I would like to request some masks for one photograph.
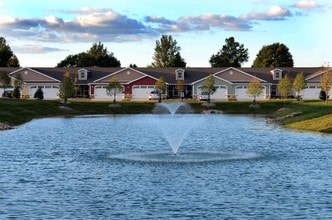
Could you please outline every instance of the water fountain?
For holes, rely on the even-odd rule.
[[[201,146],[201,150],[197,150],[187,149],[179,151],[179,149],[183,143],[190,134],[191,141],[195,143],[195,145],[200,146],[200,137],[196,134],[190,133],[200,128],[206,121],[206,119],[210,116],[193,114],[194,112],[189,104],[180,102],[175,102],[171,103],[157,103],[152,112],[153,113],[145,122],[147,126],[150,121],[153,127],[160,131],[161,135],[167,142],[171,148],[171,151],[167,151],[161,152],[157,151],[119,155],[112,156],[113,159],[117,159],[129,161],[151,162],[172,163],[215,162],[228,160],[249,159],[260,157],[258,154],[252,153],[245,153],[223,152],[209,150],[209,146]],[[215,114],[214,117],[218,117]]]
[[[157,103],[153,111],[156,114],[160,114],[159,118],[155,121],[156,125],[162,132],[167,141],[171,147],[174,155],[176,155],[180,146],[192,128],[200,122],[198,121],[194,122],[181,114],[194,113],[190,105],[186,103],[178,102],[172,103]]]
[[[190,105],[186,103],[180,102],[173,102],[171,103],[157,103],[155,106],[155,107],[152,112],[155,114],[169,114],[173,115],[178,114],[185,114],[194,113],[194,112]]]

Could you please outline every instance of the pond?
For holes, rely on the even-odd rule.
[[[283,219],[296,218],[325,219],[332,218],[332,155],[331,150],[332,136],[287,130],[268,122],[264,117],[220,115],[184,114],[172,116],[150,114],[146,115],[103,115],[68,118],[50,118],[34,120],[15,129],[0,132],[0,218],[37,219],[225,219]],[[173,143],[178,148],[175,156],[172,147]]]

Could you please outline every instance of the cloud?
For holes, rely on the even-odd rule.
[[[51,15],[44,18],[24,18],[4,17],[0,17],[0,31],[5,30],[10,34],[15,36],[19,33],[21,37],[29,37],[34,40],[42,41],[63,42],[75,42],[79,41],[82,42],[94,40],[107,41],[116,41],[121,38],[126,39],[126,38],[130,39],[132,35],[149,35],[153,34],[153,30],[139,21],[131,19],[124,15],[122,15],[111,10],[101,9],[102,10],[84,8],[81,10],[75,12],[80,14],[80,15],[71,20],[67,20]],[[72,10],[70,13],[75,13]]]
[[[174,21],[167,19],[163,17],[160,18],[155,16],[147,16],[144,18],[145,22],[152,23],[157,23],[167,25],[172,25],[176,24],[176,21]]]
[[[113,10],[109,8],[99,8],[83,7],[82,9],[72,10],[56,10],[48,9],[45,11],[52,12],[58,12],[66,14],[71,14],[84,15],[88,15],[94,13],[101,13],[111,11]]]
[[[242,19],[257,20],[283,20],[288,17],[292,16],[291,12],[287,9],[280,6],[272,6],[270,9],[264,12],[256,12],[254,11],[246,15],[242,15],[241,17]]]
[[[149,16],[145,17],[145,21],[157,26],[154,28],[161,32],[178,32],[199,31],[206,31],[211,30],[215,28],[218,28],[226,30],[241,31],[247,31],[252,28],[249,22],[232,16],[226,15],[220,14],[222,15],[214,14],[204,14],[197,16],[183,16],[175,20],[170,20],[163,18],[159,18],[155,16]]]
[[[300,9],[309,10],[311,10],[319,8],[323,7],[321,6],[323,5],[319,5],[315,0],[299,0],[298,2],[293,5],[293,7]]]
[[[18,46],[14,46],[13,49],[16,52],[24,54],[44,54],[52,52],[67,51],[69,51],[63,49],[51,47],[44,47],[40,45],[30,44],[25,44],[27,45]]]
[[[36,18],[20,18],[8,16],[6,17],[0,17],[0,31],[5,33],[10,36],[36,42],[60,42],[64,43],[79,42],[94,42],[98,41],[111,42],[116,42],[137,41],[143,38],[149,38],[159,36],[166,33],[170,34],[197,31],[212,31],[219,29],[229,31],[251,31],[258,21],[272,21],[285,20],[293,15],[289,9],[279,6],[273,6],[267,10],[262,12],[254,11],[244,15],[237,17],[225,14],[203,14],[195,16],[182,16],[176,19],[169,19],[164,17],[150,16],[143,17],[142,20],[130,18],[126,15],[116,12],[109,8],[94,8],[86,7],[76,10],[46,10],[49,12],[54,12],[74,15],[68,20],[52,15]],[[315,1],[301,0],[295,4],[297,8],[314,8],[319,6]],[[257,0],[262,3],[268,3],[264,0]]]
[[[195,16],[183,16],[174,21],[163,17],[149,16],[144,17],[142,21],[130,18],[125,15],[116,12],[108,8],[90,8],[86,7],[78,10],[71,10],[61,11],[62,13],[75,14],[74,18],[67,20],[63,18],[51,15],[41,18],[19,18],[7,16],[8,17],[0,17],[0,31],[5,31],[7,35],[22,38],[26,40],[31,40],[45,42],[82,42],[105,41],[117,42],[137,40],[144,38],[156,37],[163,33],[185,32],[192,31],[205,31],[217,28],[226,30],[241,31],[249,31],[252,27],[248,21],[228,15],[206,14]]]

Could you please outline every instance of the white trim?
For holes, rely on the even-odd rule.
[[[283,69],[278,68],[274,69],[270,71],[272,74],[273,81],[274,80],[281,80],[283,78],[282,75],[283,71],[281,70]],[[276,77],[276,73],[278,72],[280,74],[279,77]]]
[[[88,78],[88,72],[90,71],[84,68],[82,68],[77,71],[78,76],[78,80],[87,80]],[[84,73],[84,77],[81,77],[81,73]]]
[[[176,80],[184,80],[185,79],[184,74],[185,76],[185,70],[180,68],[179,68],[175,70],[175,76]],[[181,77],[178,77],[178,74],[181,73]]]
[[[319,70],[321,71],[317,71],[317,72],[312,74],[306,78],[305,79],[305,80],[309,80],[325,73],[323,72],[326,70]],[[329,68],[329,71],[332,71],[332,68]]]
[[[227,80],[226,80],[214,75],[215,74],[211,74],[213,77],[225,82],[230,84],[234,84],[233,83]],[[211,76],[209,75],[205,77],[200,79],[201,80],[194,81],[196,82],[190,83],[193,85],[197,84],[199,82],[204,81],[209,77]]]
[[[137,73],[144,75],[141,77],[140,77],[137,79],[127,82],[126,84],[129,84],[143,78],[147,76],[147,77],[157,80],[156,78],[146,74],[142,72],[137,70],[130,67],[125,67],[127,68],[123,68],[117,71],[105,76],[94,81],[92,82],[95,83],[101,81],[106,78],[111,77],[109,76],[115,75],[121,72],[126,70],[138,72]]]

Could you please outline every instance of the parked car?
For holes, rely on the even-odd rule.
[[[10,90],[7,90],[3,92],[2,95],[3,98],[12,98],[12,92],[14,91]]]
[[[202,92],[198,95],[198,99],[199,101],[208,100],[208,93],[206,92]]]
[[[148,96],[149,101],[150,100],[155,99],[159,99],[159,95],[158,91],[154,91],[156,90],[152,91],[151,91]]]

